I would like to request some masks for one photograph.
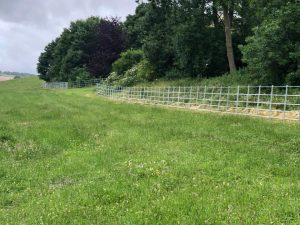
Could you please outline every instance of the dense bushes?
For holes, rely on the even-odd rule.
[[[279,1],[275,0],[184,0],[180,1],[170,0],[151,0],[139,4],[134,15],[129,15],[122,25],[115,19],[106,20],[93,17],[71,23],[70,29],[65,29],[59,38],[49,44],[39,58],[38,69],[41,78],[47,81],[58,81],[79,80],[91,78],[108,77],[109,82],[118,84],[127,85],[142,81],[152,81],[156,79],[173,79],[192,78],[205,79],[215,77],[230,72],[235,73],[237,69],[242,70],[241,77],[247,72],[247,79],[251,78],[253,84],[281,85],[285,84],[300,85],[300,19],[300,5],[292,0]]]
[[[180,3],[173,1],[150,1],[142,4],[137,7],[135,15],[129,16],[124,24],[128,35],[129,46],[138,47],[143,50],[145,57],[152,66],[155,72],[159,78],[167,76],[170,78],[177,78],[179,74],[194,77],[204,77],[214,75],[220,75],[226,72],[228,68],[226,57],[225,38],[222,25],[222,21],[218,20],[216,26],[212,26],[212,12],[208,9],[209,5],[205,5],[203,1],[198,1],[194,0],[190,2],[184,0]]]
[[[112,69],[113,71],[114,72],[120,75],[125,74],[126,71],[130,69],[141,61],[143,57],[143,51],[141,50],[133,50],[131,49],[127,51],[122,53],[121,54],[119,59],[113,63]]]
[[[123,53],[122,53],[120,58],[113,64],[113,72],[108,76],[107,81],[110,84],[125,86],[132,85],[138,82],[147,81],[151,81],[155,79],[155,75],[154,70],[148,60],[144,58],[143,52],[139,50],[129,50]]]
[[[248,69],[251,74],[260,81],[261,84],[278,85],[287,83],[293,85],[300,85],[300,19],[300,7],[294,7],[296,6],[291,4],[276,11],[267,18],[262,24],[262,25],[255,29],[255,34],[247,39],[247,44],[241,48],[244,56],[244,60],[248,65]]]

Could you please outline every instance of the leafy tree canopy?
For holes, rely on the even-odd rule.
[[[294,85],[300,85],[300,19],[300,6],[297,4],[287,4],[287,5],[271,13],[260,26],[254,29],[255,34],[247,39],[247,44],[241,48],[244,56],[244,60],[248,65],[249,72],[259,79],[261,84],[273,84],[275,85],[288,83]]]
[[[75,22],[72,22],[69,28],[64,30],[58,38],[47,45],[44,51],[39,58],[37,67],[40,78],[49,81],[62,81],[79,80],[83,79],[105,77],[110,73],[112,63],[118,58],[120,54],[125,48],[125,35],[120,23],[117,18],[107,19],[101,19],[97,17],[91,17],[85,20],[79,20]]]

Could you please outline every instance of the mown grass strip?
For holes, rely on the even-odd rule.
[[[300,145],[300,124],[275,122],[236,116],[189,112],[115,102],[99,97],[94,97],[93,89],[67,90],[41,90],[39,81],[31,78],[0,83],[0,224],[271,224],[300,224],[299,206],[300,190],[300,165],[299,161]]]

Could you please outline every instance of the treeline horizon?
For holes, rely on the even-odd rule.
[[[8,71],[1,71],[0,69],[0,75],[7,75],[22,76],[37,76],[34,74],[23,72]]]
[[[192,78],[207,78],[219,76],[229,73],[237,73],[241,76],[248,76],[255,84],[278,85],[285,84],[300,85],[300,5],[294,0],[279,1],[275,0],[150,0],[145,3],[139,1],[134,15],[129,15],[123,23],[116,18],[107,18],[91,17],[85,20],[78,20],[71,23],[70,27],[65,29],[60,36],[46,46],[39,58],[37,69],[41,79],[48,81],[71,81],[95,78],[108,78],[108,81],[121,85],[131,85],[137,82],[164,78],[169,79]]]

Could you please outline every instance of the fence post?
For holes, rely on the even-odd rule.
[[[206,105],[206,97],[207,87],[205,84],[204,94],[203,95],[203,99],[202,103],[203,107]]]
[[[183,104],[184,108],[186,105],[185,103],[186,99],[186,86],[184,86],[183,93]]]
[[[284,115],[283,119],[287,118],[286,117],[287,102],[288,90],[288,85],[286,85],[285,97],[284,108]]]
[[[190,90],[189,99],[189,106],[191,109],[192,103],[192,86],[190,86]]]
[[[132,87],[129,87],[128,90],[128,99],[130,102],[132,95]]]
[[[240,86],[238,86],[237,89],[237,93],[236,106],[236,113],[238,113],[239,103],[239,96],[240,90]]]
[[[249,104],[249,97],[250,91],[250,87],[248,84],[247,90],[246,103],[246,109],[248,110]],[[248,111],[247,111],[247,112],[248,112]]]
[[[274,87],[272,84],[271,89],[270,99],[269,112],[269,117],[273,116],[272,115],[272,110],[273,96]]]
[[[179,85],[178,92],[178,105],[180,102],[180,87]]]
[[[256,114],[258,115],[259,108],[260,102],[261,88],[261,86],[259,86],[258,94],[257,101]]]
[[[198,104],[199,94],[199,86],[197,86],[196,93],[196,103],[195,103],[198,108],[199,102]]]
[[[228,86],[227,96],[226,101],[226,111],[228,111],[229,103],[229,97],[231,86]]]
[[[142,87],[140,87],[140,100],[144,99],[142,97]]]
[[[165,99],[165,88],[163,87],[161,88],[162,98],[162,103],[161,101],[162,105],[164,105]]]
[[[221,99],[222,91],[222,85],[220,88],[219,100],[218,105],[218,110],[220,110]]]
[[[163,87],[162,92],[163,90],[163,103],[162,104],[164,105],[166,101],[166,96],[165,96],[167,92],[166,91],[166,87]]]
[[[168,85],[168,89],[166,90],[168,90],[167,95],[167,106],[169,104],[170,100],[170,87]]]
[[[130,93],[129,100],[133,100],[132,99],[134,95],[134,87],[130,87],[129,90],[130,88]]]
[[[214,94],[215,86],[213,86],[211,94],[210,105],[211,109],[213,105],[213,98]]]

